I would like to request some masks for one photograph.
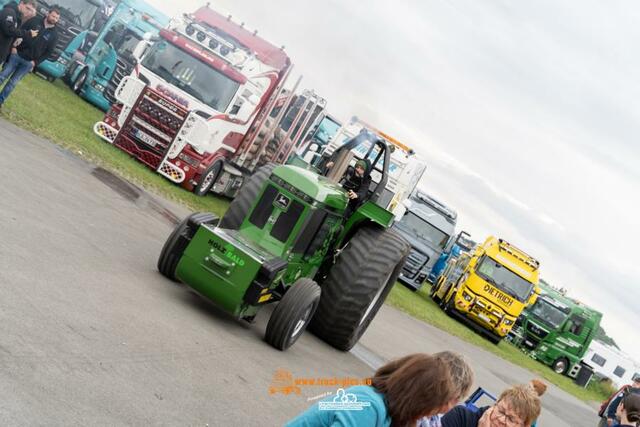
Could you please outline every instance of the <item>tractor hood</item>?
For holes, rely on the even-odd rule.
[[[331,208],[343,211],[346,207],[348,203],[346,192],[341,186],[314,172],[300,167],[288,165],[284,165],[274,168],[273,174],[284,181],[313,199]]]

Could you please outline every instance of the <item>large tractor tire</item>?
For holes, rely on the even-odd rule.
[[[301,278],[296,281],[287,291],[272,313],[267,326],[265,336],[265,341],[275,348],[284,351],[294,344],[301,335],[314,315],[321,297],[321,292],[320,288],[313,280],[306,278]]]
[[[258,197],[263,185],[277,165],[270,163],[259,168],[248,180],[244,182],[237,195],[231,203],[227,211],[220,222],[219,227],[227,229],[232,229],[237,230],[244,220],[251,207]]]
[[[158,260],[157,267],[160,273],[171,280],[176,281],[175,273],[178,263],[191,239],[194,235],[200,225],[205,224],[216,225],[220,219],[216,215],[209,213],[193,213],[177,225],[166,241],[162,249]]]
[[[322,294],[318,309],[309,327],[313,333],[337,349],[347,351],[355,345],[377,313],[396,282],[410,249],[410,244],[394,231],[370,224],[358,230],[341,252],[338,259],[321,286]]]

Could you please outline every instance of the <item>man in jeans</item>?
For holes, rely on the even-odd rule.
[[[41,62],[49,57],[54,49],[57,41],[57,37],[56,25],[58,22],[60,14],[58,9],[52,8],[45,18],[35,17],[24,23],[23,30],[37,32],[37,37],[26,36],[21,40],[16,41],[17,47],[14,48],[4,68],[0,74],[0,86],[8,79],[9,80],[0,93],[0,109],[15,87],[24,76],[31,71]]]
[[[14,42],[17,38],[22,38],[28,35],[32,37],[36,37],[38,32],[31,32],[21,29],[21,25],[36,15],[36,0],[20,0],[19,3],[13,2],[8,3],[0,12],[0,65],[7,60]]]

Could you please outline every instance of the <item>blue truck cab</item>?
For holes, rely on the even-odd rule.
[[[454,240],[451,241],[447,246],[445,250],[440,256],[432,268],[427,277],[427,281],[433,284],[444,270],[446,267],[450,258],[457,258],[462,253],[471,253],[476,244],[476,242],[471,239],[469,234],[465,231],[461,231]]]
[[[394,229],[402,235],[411,245],[412,249],[398,279],[403,284],[413,290],[418,290],[426,280],[431,270],[440,256],[447,248],[452,240],[457,220],[457,213],[434,198],[419,190],[404,202],[406,209],[403,216],[394,223]]]
[[[64,75],[69,63],[69,58],[90,32],[98,30],[105,22],[104,14],[105,10],[103,0],[51,0],[47,2],[38,0],[36,8],[38,16],[43,17],[47,15],[50,8],[55,5],[60,11],[60,19],[57,26],[58,40],[53,53],[48,59],[39,64],[36,72],[51,81]],[[6,0],[0,0],[0,8],[12,1]]]
[[[67,80],[73,91],[102,110],[107,111],[115,99],[114,92],[123,77],[131,73],[135,64],[133,53],[134,49],[147,33],[157,33],[159,29],[167,25],[169,18],[146,2],[138,0],[122,0],[113,11],[99,33],[95,35],[94,41],[85,49],[77,45],[67,76]]]

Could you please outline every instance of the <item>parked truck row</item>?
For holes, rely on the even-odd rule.
[[[477,245],[464,230],[456,233],[457,211],[416,187],[427,167],[413,149],[355,116],[343,123],[327,112],[327,100],[311,90],[299,90],[301,77],[291,86],[288,81],[294,66],[284,50],[208,6],[171,19],[142,0],[61,0],[60,38],[54,54],[40,65],[37,72],[51,81],[62,77],[77,94],[107,113],[93,128],[98,136],[185,189],[203,197],[211,192],[234,199],[255,171],[289,163],[291,169],[279,169],[274,178],[261,177],[261,185],[275,185],[286,204],[273,213],[271,227],[277,227],[280,216],[285,217],[291,202],[300,196],[303,203],[330,203],[302,198],[298,180],[310,179],[308,171],[338,183],[342,172],[350,170],[359,158],[372,164],[370,196],[375,203],[362,211],[358,219],[342,225],[340,238],[331,230],[339,221],[323,230],[343,245],[355,235],[344,232],[364,220],[389,228],[406,243],[409,252],[392,276],[415,291],[429,282],[431,297],[446,311],[495,343],[506,337],[530,356],[571,377],[585,379],[590,366],[582,360],[600,323],[601,314],[539,284],[539,261],[509,242],[492,236]],[[308,277],[327,274],[328,256],[337,257],[335,243],[322,244],[317,235],[310,243],[321,262],[310,270],[302,266],[312,254],[306,251],[296,267],[279,267],[278,279],[262,287],[254,302],[231,300],[206,287],[210,277],[195,277],[183,243],[168,241],[158,265],[165,276],[181,279],[216,301],[221,299],[236,316],[251,320],[261,303],[281,300],[303,271]],[[265,238],[257,228],[242,238],[214,231],[218,219],[205,221],[193,219],[181,225],[193,236],[208,223],[207,239],[221,246],[230,245],[252,254],[256,249],[244,248],[246,239],[260,241]],[[363,332],[362,320],[369,322],[390,288],[386,281],[355,323],[345,340],[333,343],[338,348],[348,349]],[[268,329],[267,340],[282,350],[293,343],[299,332]],[[240,213],[234,214],[231,230],[257,226],[247,204]],[[294,241],[280,239],[269,255],[281,257]],[[335,161],[339,152],[341,164],[328,171],[326,163]],[[50,5],[40,1],[37,13],[43,16]],[[321,299],[310,303],[312,311],[327,304]],[[331,342],[322,325],[315,327],[319,335]],[[248,277],[246,292],[253,291],[255,280]],[[288,320],[313,324],[308,312],[305,318]],[[228,261],[218,261],[215,268],[229,269]],[[262,188],[252,188],[252,197],[257,198]],[[375,213],[374,204],[390,214]],[[282,305],[293,310],[295,301]],[[318,180],[318,188],[328,185]]]

